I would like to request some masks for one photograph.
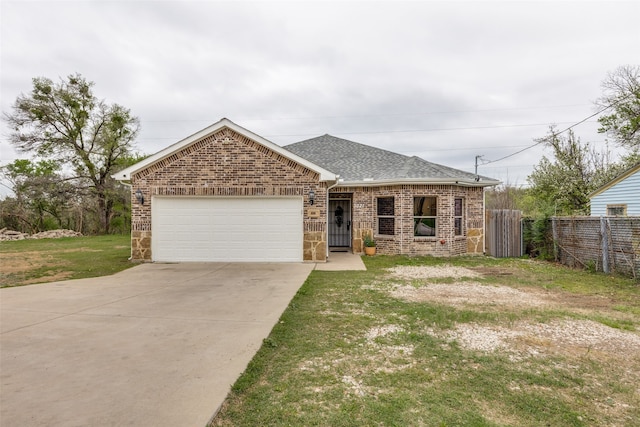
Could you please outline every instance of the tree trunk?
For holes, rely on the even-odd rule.
[[[109,234],[109,222],[110,212],[111,208],[104,186],[100,185],[95,187],[96,194],[98,199],[98,215],[100,223],[101,231],[104,234]]]

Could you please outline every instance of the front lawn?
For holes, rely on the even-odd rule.
[[[530,260],[469,257],[446,259],[379,256],[365,259],[368,272],[313,272],[292,301],[262,347],[236,384],[211,426],[595,426],[605,425],[638,426],[640,418],[640,288],[630,280],[583,272]]]
[[[53,281],[110,275],[135,265],[128,260],[130,256],[130,235],[107,235],[101,236],[73,237],[54,239],[40,239],[0,242],[0,287],[15,286]]]

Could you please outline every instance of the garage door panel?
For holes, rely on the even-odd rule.
[[[302,198],[212,198],[154,197],[152,201],[152,257],[154,261],[301,261],[303,235]]]

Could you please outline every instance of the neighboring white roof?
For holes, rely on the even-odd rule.
[[[307,160],[300,157],[227,119],[224,118],[208,127],[180,141],[113,175],[113,178],[120,181],[126,181],[130,180],[132,175],[200,140],[224,128],[228,128],[250,139],[291,160],[319,174],[320,176],[320,181],[337,181],[337,175]]]

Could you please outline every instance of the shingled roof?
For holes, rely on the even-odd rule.
[[[490,186],[499,184],[499,181],[483,176],[478,177],[474,174],[430,162],[416,156],[408,156],[377,148],[325,134],[321,136],[288,145],[283,148],[321,167],[339,175],[342,184],[353,183],[373,185],[391,183],[459,184],[470,186]]]

